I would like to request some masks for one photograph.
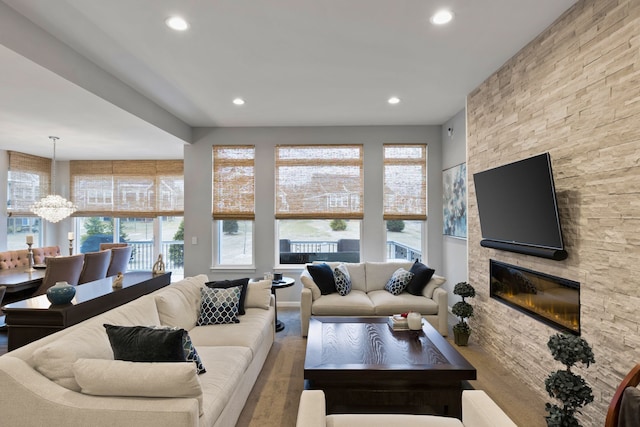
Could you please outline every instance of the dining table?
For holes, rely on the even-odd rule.
[[[22,299],[31,292],[38,288],[41,284],[45,275],[45,269],[41,268],[35,269],[32,271],[28,271],[28,268],[17,268],[13,269],[0,269],[0,286],[6,286],[6,292],[1,305],[3,305],[16,300]]]

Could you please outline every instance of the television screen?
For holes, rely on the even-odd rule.
[[[474,174],[474,180],[482,237],[491,241],[562,250],[563,244],[550,158],[550,154],[546,153]]]

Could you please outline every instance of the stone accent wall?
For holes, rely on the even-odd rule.
[[[581,335],[594,347],[596,363],[587,369],[576,369],[594,389],[595,401],[586,408],[580,419],[585,426],[603,424],[609,402],[620,380],[634,364],[640,361],[640,0],[587,0],[580,1],[469,95],[467,102],[467,121],[469,192],[469,281],[476,286],[478,295],[473,301],[477,313],[471,322],[474,332],[472,337],[546,400],[551,402],[543,386],[548,373],[562,367],[551,358],[545,343],[556,330],[489,298],[489,258],[581,282]],[[480,247],[481,236],[472,175],[477,172],[544,152],[550,151],[568,259],[561,262]]]

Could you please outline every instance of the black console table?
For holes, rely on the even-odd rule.
[[[123,287],[115,289],[112,287],[113,277],[86,283],[76,287],[76,294],[71,303],[63,305],[51,305],[45,294],[6,305],[2,308],[6,315],[6,322],[8,330],[8,351],[13,350],[48,335],[112,309],[170,284],[171,280],[171,272],[158,275],[154,275],[150,272],[130,272],[124,274]]]

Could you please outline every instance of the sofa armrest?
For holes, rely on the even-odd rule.
[[[307,288],[303,288],[301,292],[300,314],[301,328],[301,333],[303,337],[307,337],[309,326],[309,321],[311,316],[312,302],[312,294],[311,290]]]
[[[296,427],[326,427],[326,408],[324,392],[320,390],[303,390],[301,395],[297,418]]]
[[[433,293],[433,297],[434,302],[438,305],[438,320],[437,329],[443,337],[448,335],[448,295],[447,291],[441,288],[436,288]]]
[[[464,390],[462,394],[462,420],[465,427],[518,427],[489,396],[483,390]]]
[[[143,398],[100,396],[94,396],[71,391],[56,384],[42,375],[21,359],[5,355],[0,358],[0,410],[3,425],[19,425],[27,427],[49,425],[109,427],[116,425],[125,425],[171,427],[178,425],[197,427],[199,422],[199,410],[197,398]],[[29,409],[26,417],[25,408]]]

